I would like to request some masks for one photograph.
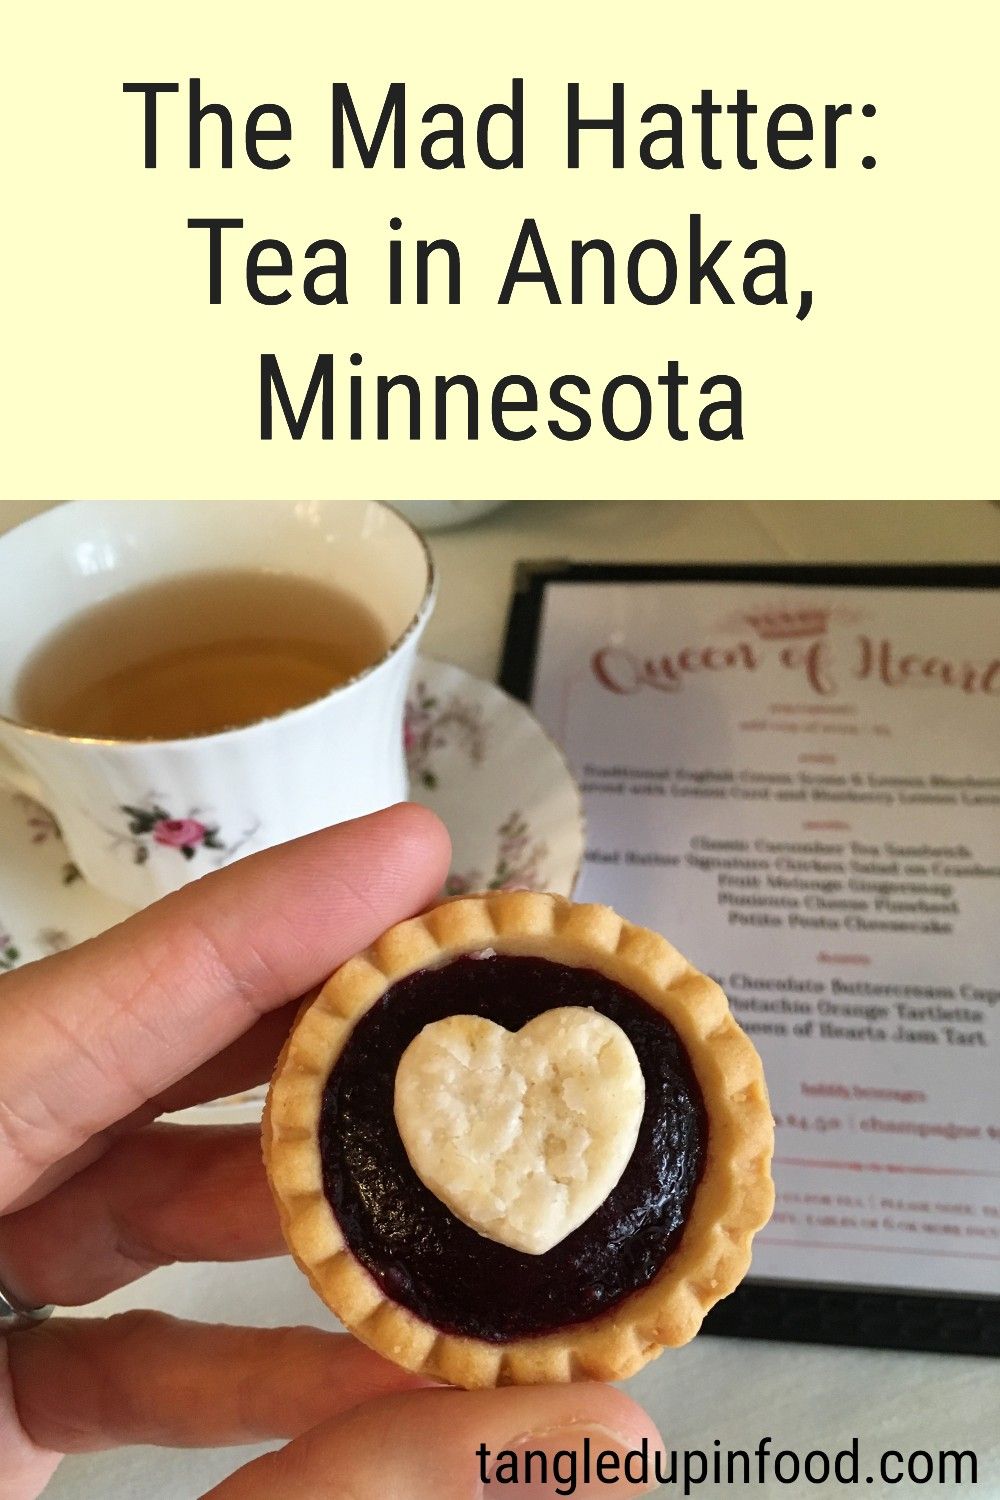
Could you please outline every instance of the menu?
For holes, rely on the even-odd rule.
[[[776,1123],[776,1213],[754,1247],[756,1281],[985,1295],[1000,1293],[1000,611],[984,570],[971,570],[950,584],[924,585],[922,573],[870,574],[860,583],[828,569],[823,577],[692,575],[686,570],[577,568],[535,581],[529,698],[581,783],[588,847],[577,898],[612,903],[627,917],[661,931],[725,988],[736,1016],[763,1056]],[[525,650],[524,599],[508,653]]]

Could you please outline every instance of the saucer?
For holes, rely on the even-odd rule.
[[[584,854],[584,822],[580,791],[562,753],[526,706],[495,685],[448,663],[420,657],[410,684],[404,724],[411,798],[436,812],[451,833],[454,855],[444,894],[455,897],[472,891],[525,888],[572,896]]]
[[[443,894],[455,896],[476,890],[525,887],[571,896],[583,858],[584,825],[579,791],[563,757],[527,708],[496,686],[448,663],[419,657],[410,686],[404,724],[411,798],[438,813],[452,835],[453,861]],[[72,862],[53,816],[38,804],[0,784],[0,972],[69,947],[103,931],[130,915],[130,909],[89,887]],[[210,1109],[214,1121],[235,1110],[239,1118],[250,1105],[259,1109],[261,1090],[183,1114],[188,1121]]]

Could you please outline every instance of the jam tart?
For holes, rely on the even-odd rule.
[[[290,1251],[322,1299],[363,1342],[408,1370],[462,1387],[628,1377],[664,1349],[692,1339],[713,1304],[733,1290],[748,1270],[752,1237],[771,1215],[773,1126],[761,1063],[717,983],[693,968],[665,939],[603,907],[530,892],[495,892],[449,901],[386,932],[370,949],[344,964],[299,1015],[277,1065],[264,1114],[264,1160]]]

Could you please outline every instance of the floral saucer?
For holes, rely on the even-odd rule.
[[[422,657],[417,663],[408,697],[404,730],[413,799],[434,810],[448,826],[453,842],[453,860],[444,895],[522,887],[571,896],[583,856],[584,830],[579,791],[563,757],[526,707],[494,685],[451,665]],[[0,972],[66,948],[108,928],[129,915],[129,909],[90,888],[72,862],[53,816],[37,803],[0,785]],[[260,1102],[256,1094],[212,1106],[214,1119],[222,1105],[239,1110]]]

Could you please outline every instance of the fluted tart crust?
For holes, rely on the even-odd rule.
[[[289,1249],[320,1297],[360,1340],[408,1370],[464,1388],[586,1379],[616,1380],[628,1377],[667,1347],[682,1345],[697,1333],[707,1310],[738,1285],[749,1267],[752,1236],[768,1221],[773,1205],[773,1125],[760,1058],[732,1015],[721,987],[691,966],[663,937],[624,920],[609,908],[531,892],[495,892],[455,899],[388,930],[370,949],[345,963],[299,1015],[276,1067],[264,1113],[264,1159]],[[324,1096],[344,1049],[365,1017],[400,982],[468,957],[536,959],[597,975],[631,993],[670,1024],[686,1055],[704,1107],[705,1135],[700,1171],[681,1228],[651,1280],[589,1317],[583,1306],[572,1320],[541,1333],[469,1335],[448,1316],[430,1320],[389,1290],[352,1248],[327,1194],[321,1136]],[[496,1294],[517,1296],[516,1277]],[[385,1132],[396,1134],[390,1109]]]

